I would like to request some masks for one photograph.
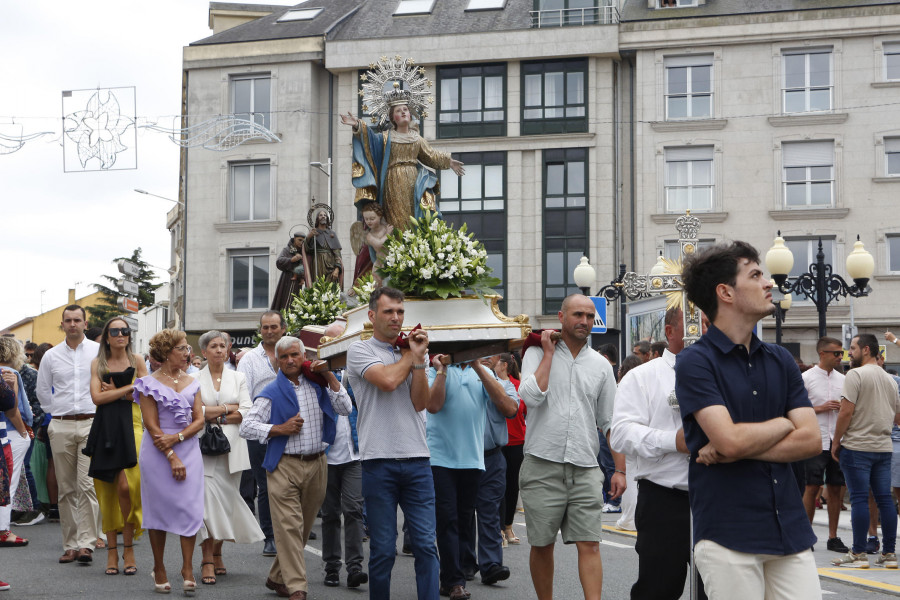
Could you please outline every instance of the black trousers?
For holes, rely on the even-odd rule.
[[[690,565],[691,541],[690,505],[687,492],[661,486],[642,478],[638,483],[638,498],[635,513],[635,523],[638,533],[635,548],[639,557],[639,570],[638,579],[631,589],[631,599],[636,600],[678,600],[683,594]],[[700,583],[698,598],[703,600],[707,598]]]
[[[506,485],[504,498],[500,506],[500,510],[501,526],[505,527],[513,524],[516,511],[519,492],[519,473],[524,457],[523,444],[512,446],[507,445],[502,448],[502,452],[506,460],[507,467],[506,472]]]

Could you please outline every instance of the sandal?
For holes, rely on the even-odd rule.
[[[216,577],[214,576],[203,575],[202,573],[205,566],[209,565],[214,567],[214,562],[201,562],[201,583],[205,585],[216,585]]]
[[[101,538],[97,538],[95,545],[95,549],[104,549],[108,547],[107,542],[105,541]]]
[[[119,573],[118,564],[118,557],[117,546],[110,546],[107,548],[108,552],[108,557],[107,566],[105,572],[106,575],[116,575]]]
[[[227,570],[224,565],[220,567],[216,566],[214,570],[216,576],[223,576],[227,575]],[[221,563],[222,554],[213,554],[214,561],[217,558],[219,558]]]
[[[164,594],[169,594],[171,590],[170,582],[166,581],[161,584],[157,584],[156,581],[155,572],[151,570],[151,576],[153,579],[155,589],[153,590],[157,593]]]
[[[516,536],[511,528],[507,528],[504,532],[506,540],[508,544],[514,544],[512,545],[520,544],[521,540]]]
[[[123,545],[124,550],[123,551],[124,575],[129,576],[134,576],[137,572],[137,568],[135,564],[133,550],[133,544],[129,545]],[[131,555],[131,560],[128,559],[129,552]]]
[[[18,536],[10,531],[6,531],[5,535],[1,535],[5,532],[0,532],[0,547],[23,547],[29,544],[27,539]]]

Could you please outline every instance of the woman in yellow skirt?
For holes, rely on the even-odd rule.
[[[118,561],[117,533],[122,532],[124,575],[133,575],[137,572],[132,543],[142,532],[140,475],[137,459],[143,430],[140,406],[131,399],[134,379],[148,374],[143,356],[131,352],[131,330],[122,317],[113,317],[104,326],[101,334],[98,356],[92,363],[91,392],[94,403],[98,408],[84,453],[92,457],[88,474],[93,477],[102,520],[102,527],[107,537],[108,558],[106,575],[119,574]]]

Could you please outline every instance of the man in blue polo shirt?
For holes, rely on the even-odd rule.
[[[686,259],[682,279],[688,298],[708,316],[712,324],[699,342],[681,351],[676,362],[676,392],[682,415],[686,444],[691,454],[689,470],[689,492],[694,525],[694,557],[710,600],[773,599],[800,600],[821,598],[820,582],[810,548],[817,541],[808,520],[790,463],[818,455],[822,449],[817,421],[795,361],[784,348],[761,342],[752,331],[757,322],[774,311],[769,280],[760,269],[758,252],[748,244],[736,241],[727,246],[719,245]]]

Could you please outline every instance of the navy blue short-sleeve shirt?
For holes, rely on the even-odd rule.
[[[707,333],[696,343],[679,353],[676,362],[676,394],[682,416],[686,444],[691,454],[689,469],[689,492],[694,525],[694,542],[708,539],[734,551],[758,554],[788,555],[809,549],[816,539],[803,506],[801,496],[790,464],[746,459],[731,463],[706,466],[696,462],[698,451],[710,441],[695,419],[694,413],[708,406],[722,405],[727,408],[734,422],[761,422],[786,415],[793,409],[811,406],[797,364],[785,348],[762,342],[753,334],[749,349],[734,343],[719,329],[711,325]]]

